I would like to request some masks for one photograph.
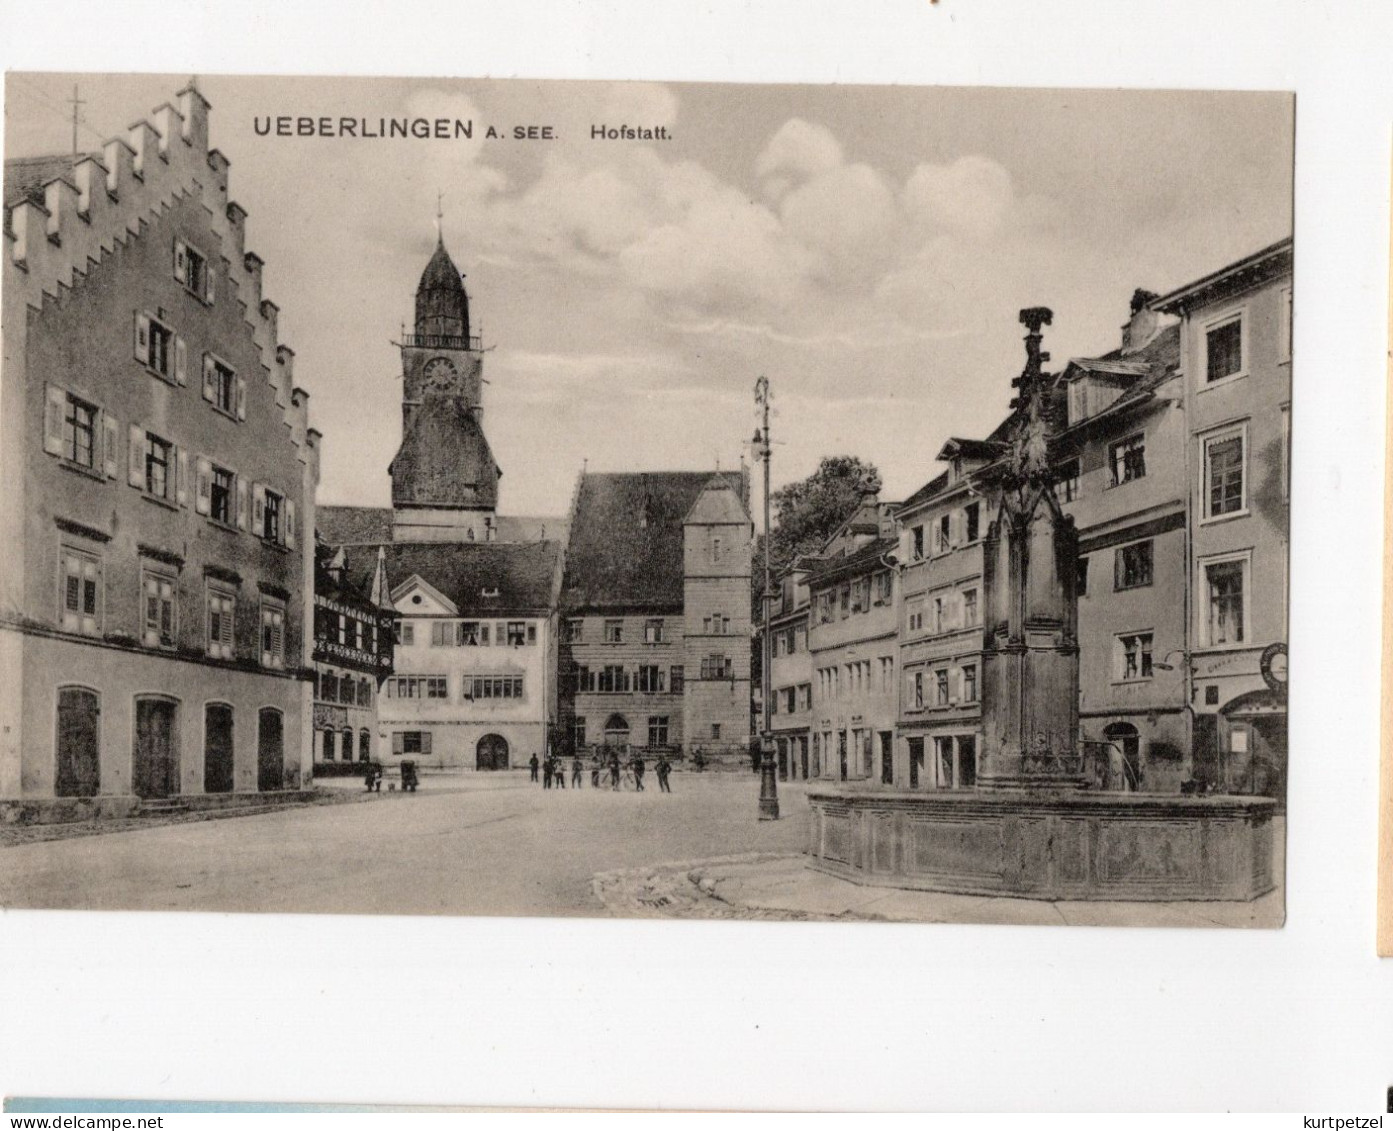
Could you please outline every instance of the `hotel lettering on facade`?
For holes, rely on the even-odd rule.
[[[1164,296],[1135,291],[1118,347],[1097,357],[1072,359],[1053,379],[1051,457],[1057,469],[1056,495],[1078,530],[1079,748],[1106,788],[1165,793],[1225,791],[1284,797],[1287,758],[1285,677],[1289,535],[1292,243],[1287,239]],[[946,468],[899,505],[888,506],[895,532],[873,532],[867,503],[816,557],[800,558],[786,574],[774,628],[773,701],[793,711],[773,720],[780,751],[796,751],[809,740],[811,776],[898,789],[975,789],[984,734],[982,545],[993,517],[973,480],[1006,454],[999,429],[984,440],[950,439],[938,455]],[[805,622],[812,677],[808,707],[797,698],[804,668],[791,651]],[[799,758],[782,757],[780,763],[798,775]]]
[[[9,556],[0,586],[0,804],[32,817],[129,812],[142,800],[292,789],[302,785],[309,762],[310,709],[308,610],[320,435],[308,425],[308,395],[293,383],[293,352],[277,340],[277,307],[261,295],[262,259],[244,249],[245,212],[228,198],[228,159],[208,146],[209,105],[193,85],[97,153],[6,162],[3,242],[4,362],[0,377],[0,541]]]

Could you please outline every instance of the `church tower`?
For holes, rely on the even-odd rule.
[[[395,540],[490,541],[494,538],[500,471],[482,430],[482,355],[480,339],[471,333],[468,297],[461,275],[445,247],[441,233],[416,291],[414,331],[400,342],[403,378],[403,428],[401,444],[390,466]]]

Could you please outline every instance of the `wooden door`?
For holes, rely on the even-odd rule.
[[[140,798],[163,798],[178,795],[178,753],[175,743],[175,703],[161,699],[139,699],[136,705],[136,734],[134,758],[133,790]]]
[[[505,738],[496,734],[488,734],[479,740],[476,750],[476,768],[480,770],[496,770],[507,769],[509,764],[509,748]]]
[[[258,791],[273,791],[282,789],[284,776],[283,719],[281,712],[273,708],[262,708],[259,714],[258,737]]]
[[[234,779],[233,708],[226,704],[209,704],[205,710],[205,744],[204,793],[223,793],[232,791]]]
[[[55,777],[55,795],[61,797],[89,797],[98,794],[100,777],[99,754],[100,702],[97,693],[83,688],[62,688],[58,695],[57,734]]]

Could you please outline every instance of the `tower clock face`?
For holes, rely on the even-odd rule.
[[[424,385],[425,390],[429,392],[447,392],[454,389],[457,372],[453,364],[447,358],[435,358],[426,364],[423,371]]]

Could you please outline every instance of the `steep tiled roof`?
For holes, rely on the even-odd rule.
[[[332,545],[346,545],[391,542],[393,511],[389,508],[340,506],[317,506],[315,515],[317,531],[323,540]]]
[[[487,616],[548,610],[562,547],[558,541],[527,543],[399,543],[386,545],[386,569],[391,586],[395,587],[415,574],[454,603],[462,616]],[[348,581],[363,590],[370,589],[377,558],[377,546],[360,546],[347,549]],[[496,590],[497,596],[483,595]]]
[[[49,182],[60,177],[74,182],[74,165],[85,156],[91,156],[100,160],[100,154],[74,156],[66,154],[11,159],[4,162],[3,204],[6,211],[23,200],[28,199],[42,205],[44,201],[44,186]]]
[[[945,489],[948,483],[949,472],[945,470],[909,496],[901,506],[897,509],[897,513],[904,513],[914,508],[924,501],[936,495]]]
[[[811,587],[816,588],[845,578],[857,576],[875,568],[883,568],[879,559],[898,546],[898,538],[879,538],[868,543],[847,555],[839,557],[829,557],[820,562],[809,579]]]
[[[316,526],[322,539],[332,545],[378,544],[393,541],[393,511],[389,508],[338,506],[319,506],[316,510]],[[494,515],[495,541],[512,543],[548,540],[564,542],[567,534],[567,520],[564,516],[508,515]]]
[[[499,470],[477,417],[462,398],[451,396],[428,397],[414,413],[390,466],[394,505],[486,507],[497,506]]]
[[[683,603],[683,522],[713,474],[708,472],[584,473],[573,510],[561,604],[576,612],[589,608],[680,609]],[[738,472],[721,473],[744,502],[743,476]]]

